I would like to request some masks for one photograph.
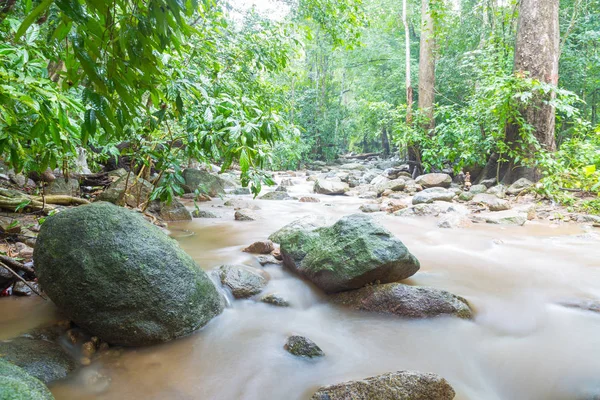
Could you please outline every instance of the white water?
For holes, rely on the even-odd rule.
[[[587,391],[600,392],[600,315],[555,305],[557,301],[575,298],[600,299],[600,234],[598,230],[584,231],[577,225],[526,224],[523,228],[479,225],[466,229],[439,229],[433,219],[407,219],[380,214],[375,216],[402,240],[421,262],[422,268],[410,281],[415,284],[445,289],[467,298],[475,311],[475,319],[471,321],[449,318],[412,321],[393,317],[349,312],[330,305],[308,284],[279,267],[266,267],[271,279],[265,293],[277,292],[292,303],[292,308],[280,308],[249,300],[231,302],[232,306],[197,334],[165,345],[126,351],[120,356],[100,359],[68,380],[51,385],[51,389],[57,399],[248,399],[308,399],[318,386],[404,369],[438,373],[449,381],[456,391],[458,400],[576,400]],[[183,248],[206,270],[228,263],[245,263],[259,267],[251,255],[241,252],[241,248],[257,240],[263,239],[283,225],[303,215],[314,214],[331,220],[355,212],[364,201],[355,198],[319,196],[322,202],[317,204],[292,201],[259,201],[261,221],[234,222],[232,208],[210,207],[219,201],[202,204],[203,208],[223,213],[223,219],[197,219],[190,223],[171,225]],[[326,357],[317,361],[297,359],[282,350],[286,337],[293,333],[308,336],[324,350]],[[90,373],[98,370],[111,378],[111,385],[103,391],[88,383]],[[12,314],[11,326],[27,327],[42,318],[22,315],[22,322]],[[3,333],[7,325],[4,312],[13,306],[0,300],[0,327]],[[308,186],[298,177],[291,194],[308,193]],[[54,312],[44,305],[46,316]],[[191,237],[182,230],[195,232]]]

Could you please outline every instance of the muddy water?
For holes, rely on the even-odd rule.
[[[411,279],[411,283],[445,289],[468,298],[477,313],[473,322],[449,318],[415,321],[345,311],[330,305],[311,286],[278,267],[265,268],[272,278],[266,292],[276,292],[290,301],[294,307],[283,309],[248,300],[231,302],[231,307],[197,334],[165,345],[126,351],[118,357],[100,359],[66,381],[52,385],[51,390],[57,399],[286,399],[307,399],[318,386],[403,369],[435,372],[446,378],[456,390],[458,400],[570,400],[595,389],[600,392],[600,315],[556,306],[556,301],[575,298],[600,298],[600,232],[571,225],[526,224],[523,228],[476,225],[470,229],[446,230],[437,228],[434,220],[375,215],[378,219],[398,236],[421,261],[422,269]],[[253,257],[240,251],[243,246],[266,237],[281,226],[300,216],[312,214],[331,220],[355,212],[364,199],[321,196],[322,203],[315,204],[292,201],[258,201],[260,221],[234,222],[232,209],[219,207],[220,201],[202,207],[225,216],[220,219],[203,219],[171,226],[174,235],[204,269],[209,270],[225,263],[244,263],[257,266]],[[0,332],[26,328],[55,314],[51,307],[32,300],[16,312],[15,304],[0,300]],[[315,363],[295,358],[283,350],[284,338],[293,333],[309,336],[328,355]],[[96,371],[112,379],[109,386],[96,383]],[[308,193],[308,185],[292,187],[293,194]]]

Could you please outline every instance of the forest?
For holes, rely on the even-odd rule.
[[[0,0],[0,400],[308,400],[599,400],[600,391],[600,0]]]

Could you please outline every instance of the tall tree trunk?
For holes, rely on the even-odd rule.
[[[389,156],[390,154],[390,146],[389,139],[386,126],[383,126],[382,129],[382,137],[381,135],[382,141],[383,155],[385,156]]]
[[[404,28],[405,44],[405,82],[407,106],[406,117],[406,123],[408,126],[412,126],[413,114],[413,90],[411,76],[411,59],[410,38],[411,34],[408,22],[407,9],[407,0],[403,0],[402,11],[402,20]],[[414,177],[422,173],[420,151],[414,143],[407,148],[410,165],[410,169]]]
[[[514,72],[521,76],[527,76],[554,85],[558,84],[558,65],[560,33],[559,28],[559,2],[555,0],[521,0],[519,12],[514,63]],[[555,133],[555,108],[547,103],[554,98],[555,94],[549,95],[538,95],[522,110],[522,114],[527,124],[533,127],[533,134],[544,150],[552,152],[556,150]],[[495,176],[505,183],[511,183],[523,177],[536,181],[541,178],[539,171],[536,167],[522,167],[510,159],[507,163],[495,166]],[[512,124],[506,127],[506,141],[510,148],[523,150],[529,158],[534,157],[531,149],[523,148],[520,142],[520,127]],[[489,163],[485,174],[490,175]]]

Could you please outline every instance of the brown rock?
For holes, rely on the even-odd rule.
[[[263,241],[259,241],[255,242],[242,250],[245,252],[257,254],[270,254],[273,250],[274,252],[274,246],[272,241],[271,240],[267,240]]]
[[[315,197],[305,196],[306,197],[301,197],[299,200],[299,202],[304,202],[319,203],[320,201],[319,199]]]

